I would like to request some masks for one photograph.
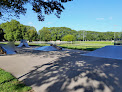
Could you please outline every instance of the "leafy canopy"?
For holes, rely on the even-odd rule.
[[[15,20],[11,20],[10,22],[2,23],[0,26],[0,27],[4,32],[6,34],[3,34],[5,39],[9,41],[18,41],[22,39],[26,39],[27,40],[32,41],[37,39],[37,34],[38,36],[36,29],[34,27],[28,26],[21,24],[17,21]]]
[[[19,17],[20,13],[21,14],[25,15],[27,8],[26,10],[25,5],[29,3],[32,7],[32,9],[36,14],[37,12],[38,20],[40,21],[44,21],[44,14],[48,15],[53,13],[53,11],[55,15],[59,18],[61,13],[65,9],[63,5],[63,3],[65,3],[69,1],[73,1],[71,0],[0,0],[0,19],[3,18],[1,19],[5,19],[4,14],[6,14],[7,12],[8,18],[13,15],[17,17]]]
[[[76,40],[75,36],[71,35],[67,34],[69,35],[65,35],[62,39],[64,41],[75,41]]]
[[[47,27],[43,27],[40,31],[39,29],[39,37],[41,41],[50,41],[51,39],[51,33],[48,29]]]

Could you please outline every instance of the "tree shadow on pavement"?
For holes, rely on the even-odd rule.
[[[101,58],[93,57],[83,56],[78,53],[74,52],[70,53],[69,52],[69,56],[61,57],[54,61],[49,63],[37,66],[35,66],[33,70],[28,73],[21,76],[17,79],[22,79],[20,78],[25,77],[23,80],[24,83],[29,86],[35,86],[38,88],[39,92],[122,92],[122,72],[121,74],[122,68],[122,60],[120,60]]]

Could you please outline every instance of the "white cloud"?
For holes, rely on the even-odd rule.
[[[96,18],[96,20],[104,20],[104,18]]]
[[[34,24],[32,22],[28,22],[29,26],[30,25]]]
[[[49,24],[47,25],[52,24],[52,22],[48,22],[45,24]]]

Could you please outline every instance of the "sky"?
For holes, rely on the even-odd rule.
[[[45,16],[45,20],[44,22],[38,21],[37,16],[37,14],[32,11],[32,7],[30,5],[26,5],[27,9],[27,12],[25,16],[24,15],[20,15],[20,19],[13,17],[13,19],[15,19],[20,22],[20,23],[25,25],[34,26],[36,29],[38,31],[44,27],[68,27],[72,29],[77,31],[82,30],[92,31],[105,32],[109,31],[118,32],[122,31],[122,0],[74,0],[70,2],[68,2],[63,4],[65,8],[65,9],[62,13],[60,17],[62,18],[57,18],[54,14],[48,15]],[[0,23],[3,23],[7,21],[0,20]]]

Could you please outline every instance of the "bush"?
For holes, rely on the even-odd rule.
[[[66,36],[62,37],[62,41],[75,41],[77,39],[72,35],[64,35]]]

